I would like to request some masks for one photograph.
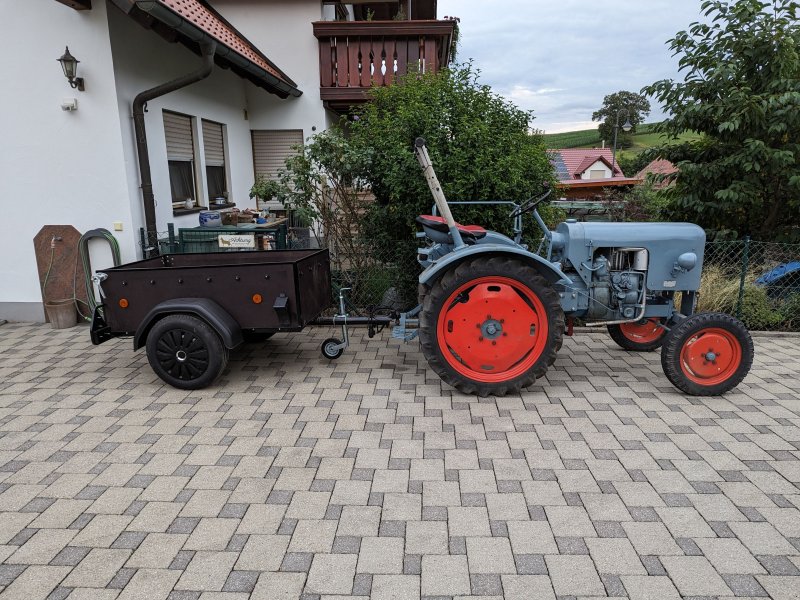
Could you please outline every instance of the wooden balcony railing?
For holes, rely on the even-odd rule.
[[[320,65],[320,95],[326,106],[341,112],[366,100],[366,92],[371,86],[391,86],[398,77],[411,72],[436,72],[449,63],[451,43],[455,23],[448,20],[412,21],[334,21],[313,23],[314,36],[319,39]]]

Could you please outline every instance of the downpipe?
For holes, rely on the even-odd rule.
[[[143,254],[151,250],[158,254],[157,239],[157,225],[151,169],[145,123],[145,111],[147,102],[207,78],[213,71],[216,48],[216,41],[201,45],[202,59],[202,65],[199,69],[168,82],[146,90],[138,94],[133,101],[132,110],[140,175],[140,183],[147,235],[146,242],[149,248],[143,248]]]

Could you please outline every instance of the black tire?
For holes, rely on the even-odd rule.
[[[565,321],[558,294],[536,270],[516,259],[505,257],[479,257],[464,261],[448,271],[429,287],[420,288],[419,294],[422,305],[419,327],[419,335],[422,351],[431,368],[448,384],[464,393],[482,396],[500,396],[518,392],[545,374],[549,366],[553,364],[563,341]],[[443,354],[438,341],[438,321],[447,299],[461,287],[481,278],[494,276],[513,279],[538,297],[543,306],[548,326],[548,333],[542,350],[535,362],[524,372],[507,380],[495,382],[485,382],[471,378],[456,370]]]
[[[261,332],[249,330],[242,330],[242,336],[245,343],[261,343],[266,341],[274,336],[274,332]]]
[[[176,388],[191,390],[208,387],[221,375],[228,363],[229,353],[216,331],[206,323],[197,317],[179,314],[165,317],[157,322],[150,331],[147,338],[146,347],[148,359],[153,370],[163,381]]]
[[[330,360],[335,360],[342,356],[344,352],[344,348],[333,348],[343,342],[335,338],[327,338],[322,344],[320,349],[323,356]]]
[[[742,322],[732,316],[722,313],[700,313],[682,320],[675,325],[665,337],[661,357],[662,366],[666,376],[675,387],[688,394],[698,396],[712,396],[721,395],[737,386],[749,372],[753,362],[754,348],[751,336]],[[713,373],[714,367],[721,373]],[[694,367],[692,361],[699,360]]]
[[[607,326],[609,334],[613,341],[622,348],[629,351],[634,351],[647,352],[656,350],[663,345],[664,339],[668,331],[662,328],[660,336],[656,339],[644,342],[632,339],[624,332],[625,327],[618,324]]]

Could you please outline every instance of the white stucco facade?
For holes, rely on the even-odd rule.
[[[584,180],[595,179],[604,179],[612,177],[612,172],[610,167],[602,160],[598,160],[580,174],[580,179]]]
[[[0,61],[0,107],[4,135],[0,174],[5,235],[0,236],[0,253],[7,258],[0,263],[0,320],[43,320],[44,314],[32,239],[44,224],[73,225],[80,233],[95,228],[111,229],[121,245],[123,262],[141,258],[138,236],[144,217],[132,116],[132,102],[138,93],[199,68],[201,59],[181,44],[167,42],[103,0],[95,0],[90,11],[76,11],[53,0],[25,0],[6,12],[8,28],[0,42],[0,49],[15,60]],[[177,228],[197,225],[197,214],[174,217],[173,213],[162,110],[192,116],[198,176],[197,198],[207,198],[200,120],[205,119],[224,124],[227,179],[230,198],[241,209],[255,204],[248,196],[254,177],[251,131],[263,129],[301,129],[305,138],[328,127],[333,117],[325,110],[319,96],[319,54],[311,23],[322,18],[320,0],[215,0],[214,7],[249,40],[295,81],[304,94],[298,98],[281,99],[228,71],[216,67],[208,79],[149,102],[145,119],[159,232],[173,222]],[[80,62],[78,74],[87,81],[84,93],[70,88],[56,61],[67,45]],[[60,106],[63,98],[77,98],[79,110],[66,113]],[[123,231],[113,231],[113,222],[122,222]],[[93,264],[94,269],[110,265]]]
[[[122,220],[128,227],[117,233],[125,260],[135,259],[131,208],[124,167],[122,136],[117,109],[115,81],[105,4],[99,1],[93,10],[79,12],[50,0],[26,0],[5,11],[5,28],[0,46],[8,59],[0,62],[0,77],[4,83],[0,88],[0,119],[4,133],[0,170],[3,234],[0,239],[0,317],[5,319],[44,320],[33,242],[34,235],[46,224],[71,224],[81,232],[100,227],[111,229],[113,220]],[[79,74],[86,79],[86,92],[79,92],[70,88],[56,59],[63,54],[66,44],[81,61]],[[77,98],[78,111],[64,112],[60,106],[64,98]]]

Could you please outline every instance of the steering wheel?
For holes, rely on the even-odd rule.
[[[510,218],[515,218],[534,209],[552,193],[552,189],[547,186],[547,190],[540,196],[531,198],[511,212]]]

